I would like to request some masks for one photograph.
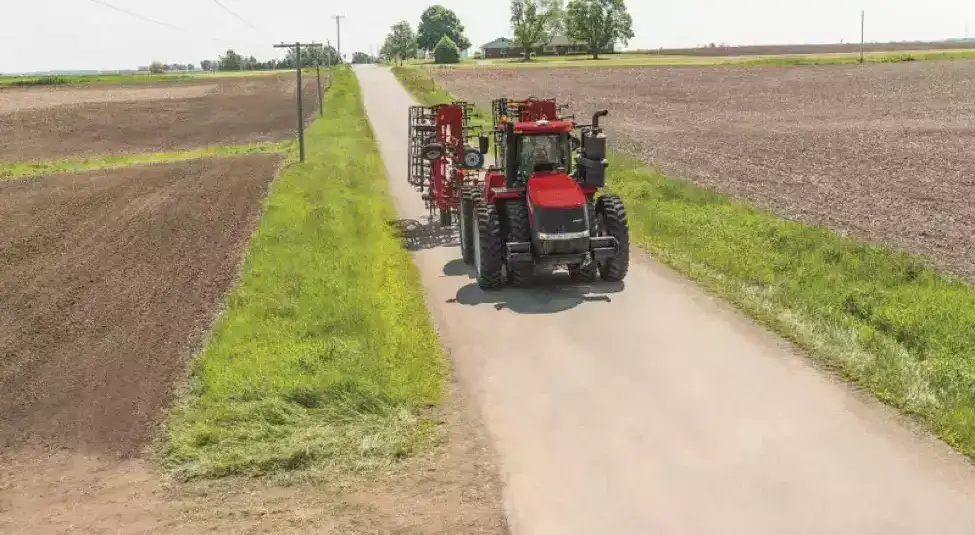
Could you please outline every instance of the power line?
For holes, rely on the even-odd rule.
[[[89,1],[117,11],[127,14],[131,16],[150,23],[177,30],[196,37],[198,35],[181,27],[166,22],[162,22],[139,14],[106,2],[103,0],[89,0]],[[224,44],[233,45],[231,42],[214,37],[209,37],[207,38]]]
[[[212,0],[215,4],[234,17],[238,19],[241,23],[260,33],[264,33],[262,31],[227,7],[219,0]]]
[[[129,15],[140,19],[147,22],[189,33],[187,30],[169,23],[161,22],[138,14],[128,10],[108,3],[101,0],[88,0],[92,2]]]

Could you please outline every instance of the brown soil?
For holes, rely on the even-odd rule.
[[[139,453],[151,438],[158,410],[167,403],[172,385],[184,373],[186,360],[200,342],[235,274],[243,250],[260,213],[261,200],[280,160],[269,155],[202,160],[191,162],[0,182],[0,383],[0,452],[19,446],[67,448],[77,451],[128,456]]]
[[[390,473],[281,487],[254,480],[233,479],[185,485],[175,484],[141,458],[118,461],[70,453],[48,454],[24,451],[6,457],[0,452],[0,533],[74,534],[143,533],[177,534],[218,533],[412,534],[423,535],[506,535],[508,531],[501,502],[501,484],[476,411],[455,385],[447,408],[448,446],[432,456],[409,461]]]
[[[219,88],[217,84],[192,83],[193,84],[153,86],[116,86],[110,87],[88,86],[79,87],[53,86],[18,89],[0,89],[0,114],[13,112],[89,103],[106,102],[114,103],[202,97]]]
[[[665,55],[684,55],[716,57],[724,56],[771,55],[856,53],[860,51],[860,43],[834,43],[830,44],[757,45],[753,46],[701,48],[665,49],[645,51]],[[975,43],[967,42],[901,42],[897,43],[864,43],[864,52],[908,51],[931,50],[947,50],[970,49],[975,48]]]
[[[194,148],[215,144],[242,144],[263,141],[279,141],[294,136],[297,129],[295,79],[293,75],[279,75],[205,80],[199,84],[180,82],[141,87],[119,86],[7,89],[0,93],[0,162],[44,161],[106,154],[159,152]],[[304,78],[304,108],[306,120],[318,112],[317,85],[315,76]]]
[[[975,112],[975,61],[961,60],[854,66],[768,67],[680,67],[532,69],[451,69],[435,71],[438,81],[460,96],[486,106],[495,96],[553,96],[572,103],[571,111],[584,120],[596,109],[610,109],[606,124],[612,147],[643,159],[667,172],[787,216],[928,256],[947,271],[975,280],[975,130],[971,118]]]

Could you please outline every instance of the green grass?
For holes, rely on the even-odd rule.
[[[736,56],[715,57],[680,55],[666,55],[646,53],[621,53],[600,56],[600,60],[593,60],[589,55],[557,56],[539,56],[529,63],[517,58],[493,59],[480,62],[466,62],[456,65],[434,65],[430,63],[413,63],[416,67],[439,68],[503,67],[508,68],[600,67],[667,66],[749,66],[776,65],[780,66],[854,64],[859,62],[859,53],[806,54],[784,55]],[[864,53],[866,63],[885,63],[914,61],[971,59],[975,57],[975,50],[969,49],[953,50],[885,51]]]
[[[680,180],[670,179],[636,159],[616,154],[610,157],[610,188],[625,200],[634,241],[665,263],[688,276],[809,352],[812,357],[873,393],[879,399],[917,418],[959,451],[975,459],[975,290],[969,284],[938,273],[921,259],[880,246],[841,237],[827,229],[791,222]],[[416,79],[418,69],[403,69],[396,71],[409,91],[423,91],[430,86]],[[439,90],[416,96],[425,103],[450,97]]]
[[[281,475],[291,473],[330,473],[388,465],[403,457],[426,450],[441,438],[431,409],[442,399],[447,364],[426,309],[415,267],[389,222],[395,218],[388,196],[385,169],[366,118],[355,77],[349,69],[338,70],[326,102],[326,115],[307,130],[307,163],[290,165],[272,186],[265,213],[245,259],[241,279],[231,294],[207,345],[195,361],[188,390],[173,408],[167,428],[163,462],[181,479],[233,475]]]
[[[0,180],[26,178],[34,176],[118,168],[142,164],[182,161],[213,156],[236,156],[248,154],[291,152],[297,143],[293,141],[284,142],[264,142],[244,145],[226,146],[216,145],[198,149],[157,153],[121,155],[105,155],[56,161],[17,163],[0,163]]]

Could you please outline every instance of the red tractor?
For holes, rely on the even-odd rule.
[[[428,108],[412,107],[410,126],[410,182],[426,191],[424,196],[431,210],[439,210],[441,225],[449,226],[456,214],[463,259],[476,268],[478,286],[485,290],[501,288],[506,280],[518,286],[529,286],[537,270],[565,266],[573,280],[582,282],[621,281],[627,275],[629,260],[629,235],[624,205],[617,195],[597,193],[605,185],[606,163],[606,137],[598,122],[608,111],[597,112],[589,125],[577,125],[572,118],[559,115],[562,108],[552,99],[513,100],[504,98],[493,101],[493,130],[475,136],[470,125],[471,106],[460,102]],[[493,135],[495,163],[484,169],[485,154],[489,151]],[[477,137],[477,148],[467,143]]]

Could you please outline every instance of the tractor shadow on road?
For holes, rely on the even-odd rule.
[[[471,306],[490,304],[498,311],[507,310],[520,314],[550,314],[562,312],[587,303],[612,303],[612,294],[620,292],[624,289],[624,283],[597,282],[593,283],[577,283],[570,280],[567,274],[563,273],[538,274],[531,287],[521,288],[507,286],[499,291],[482,291],[474,281],[475,271],[460,259],[454,259],[443,267],[443,275],[450,277],[466,276],[472,281],[458,290],[455,298],[447,302]]]
[[[459,246],[459,239],[456,227],[443,228],[439,221],[425,216],[421,220],[411,219],[402,219],[390,221],[389,225],[394,229],[395,235],[403,241],[403,246],[410,251],[432,249],[444,246]]]

